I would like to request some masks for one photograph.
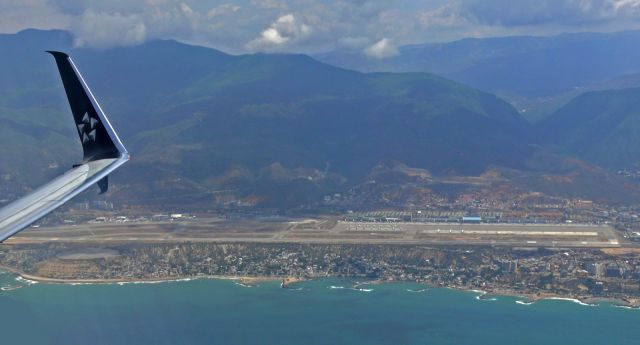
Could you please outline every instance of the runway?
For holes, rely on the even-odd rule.
[[[229,220],[214,218],[172,222],[104,223],[46,228],[31,228],[8,240],[6,244],[20,244],[50,242],[88,242],[111,243],[134,242],[217,242],[221,243],[240,242],[267,243],[384,244],[449,245],[486,245],[520,247],[572,247],[613,248],[620,247],[621,243],[614,229],[607,225],[573,224],[544,225],[534,224],[480,224],[384,223],[349,222],[326,219],[304,219],[273,221],[264,221],[259,219],[243,220]]]

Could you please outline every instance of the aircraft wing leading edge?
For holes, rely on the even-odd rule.
[[[0,209],[0,243],[30,225],[94,184],[98,184],[102,192],[107,191],[107,175],[129,160],[129,155],[70,57],[66,53],[50,51],[56,61],[72,112],[83,150],[83,161],[63,174],[25,196]]]

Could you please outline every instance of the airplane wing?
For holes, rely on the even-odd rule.
[[[72,60],[66,53],[49,51],[55,59],[63,83],[83,149],[83,161],[63,174],[25,196],[0,209],[0,243],[35,222],[94,184],[98,184],[103,194],[108,188],[107,175],[129,160],[129,155]]]

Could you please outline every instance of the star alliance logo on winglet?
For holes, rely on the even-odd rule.
[[[78,131],[81,138],[83,144],[84,144],[90,141],[95,142],[96,140],[96,126],[99,120],[93,117],[91,117],[86,111],[81,121],[81,123],[77,124]]]

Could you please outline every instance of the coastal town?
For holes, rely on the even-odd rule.
[[[66,206],[0,247],[0,266],[31,279],[58,282],[102,282],[217,277],[253,279],[319,279],[327,277],[342,277],[377,283],[405,281],[418,282],[431,286],[484,291],[489,293],[524,296],[532,300],[550,297],[574,298],[587,302],[610,298],[620,305],[639,306],[640,295],[640,206],[613,204],[581,198],[560,197],[522,191],[511,187],[497,188],[493,185],[449,195],[410,184],[399,186],[377,182],[358,186],[347,192],[325,195],[321,202],[286,210],[257,207],[241,198],[223,193],[210,205],[165,205],[161,208],[126,205],[116,199],[89,198]]]
[[[35,245],[13,245],[0,248],[0,265],[31,279],[59,282],[100,282],[173,279],[207,277],[265,278],[280,279],[291,277],[298,279],[318,279],[328,277],[345,277],[374,283],[412,281],[431,286],[484,291],[489,293],[524,296],[532,300],[551,297],[575,298],[583,301],[612,300],[621,305],[638,306],[640,299],[640,252],[628,249],[578,250],[551,250],[542,248],[440,247],[365,245],[246,244],[226,243],[124,244],[109,246],[97,246],[57,243],[44,243]]]
[[[485,291],[489,293],[525,296],[532,300],[554,296],[588,301],[611,299],[622,305],[638,306],[640,298],[640,231],[640,207],[613,205],[583,199],[550,197],[536,193],[504,195],[498,190],[491,194],[464,193],[450,199],[407,200],[396,205],[388,204],[378,210],[349,208],[361,202],[359,193],[329,195],[324,198],[321,216],[304,216],[310,209],[286,212],[243,206],[234,202],[208,210],[175,207],[163,210],[129,207],[117,203],[97,200],[77,202],[52,215],[39,224],[43,228],[32,228],[0,248],[0,266],[33,279],[60,282],[89,282],[155,280],[207,277],[320,279],[327,277],[343,277],[372,282],[412,281],[432,286]],[[573,239],[566,236],[549,236],[546,243],[539,237],[525,237],[523,233],[532,230],[554,235],[553,231],[568,232],[584,231]],[[502,243],[497,235],[487,236],[485,241],[477,241],[485,229],[503,229],[514,242]],[[332,241],[303,243],[314,236],[334,236]],[[451,242],[439,242],[440,228],[448,230]],[[601,242],[593,242],[595,237],[586,235],[597,232]],[[416,242],[405,242],[412,235]],[[384,202],[375,198],[368,203]],[[401,200],[390,196],[387,200]]]

